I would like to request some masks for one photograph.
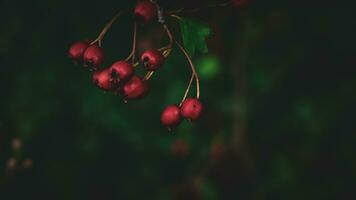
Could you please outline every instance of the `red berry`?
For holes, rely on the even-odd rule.
[[[89,46],[86,50],[84,54],[83,61],[84,59],[84,64],[90,68],[92,70],[96,70],[100,67],[103,62],[104,54],[102,50],[98,45],[94,44],[94,45]]]
[[[116,78],[118,82],[126,81],[133,75],[134,71],[134,70],[133,66],[129,63],[125,61],[119,61],[115,63],[110,67],[110,69],[112,74],[114,78]]]
[[[176,105],[169,105],[171,106],[167,106],[163,111],[160,119],[162,124],[167,127],[169,128],[173,128],[180,124],[181,120],[180,110],[178,106]]]
[[[75,61],[82,61],[83,57],[84,54],[89,45],[87,42],[86,42],[78,41],[80,42],[75,42],[70,48],[68,52],[69,57]]]
[[[187,119],[194,121],[200,118],[203,108],[203,106],[199,100],[195,98],[187,98],[183,103],[180,110],[182,116],[186,118]]]
[[[134,13],[137,18],[145,23],[147,23],[157,18],[157,8],[155,4],[147,0],[142,0],[138,2],[135,8]]]
[[[164,62],[164,58],[165,59],[161,52],[157,50],[148,50],[144,52],[141,57],[141,61],[144,66],[147,70],[152,71],[156,70],[162,66]]]
[[[132,76],[132,77],[127,83],[126,82],[122,88],[122,92],[124,96],[125,100],[131,100],[140,98],[144,96],[148,91],[148,84],[147,82],[142,80],[140,77],[136,76]]]
[[[103,70],[94,72],[92,79],[93,79],[94,84],[98,86],[101,89],[107,91],[111,91],[118,87],[118,83],[113,76],[110,68],[108,68]]]

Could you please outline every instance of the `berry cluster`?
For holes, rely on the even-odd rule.
[[[175,40],[164,19],[163,9],[154,1],[144,0],[139,0],[133,12],[135,19],[133,37],[133,44],[132,51],[126,59],[117,61],[107,68],[103,67],[104,55],[102,48],[102,41],[105,35],[115,21],[122,13],[117,14],[104,28],[96,39],[90,42],[82,41],[76,42],[69,48],[69,57],[77,63],[81,63],[92,72],[92,80],[96,86],[105,91],[117,93],[122,95],[125,101],[143,98],[149,92],[149,81],[155,72],[163,66],[165,61],[172,51],[175,44],[184,55],[189,63],[192,71],[192,75],[187,89],[179,106],[175,104],[166,107],[163,111],[161,117],[161,123],[170,129],[176,127],[180,123],[182,118],[194,121],[200,118],[203,108],[202,104],[199,100],[200,93],[199,78],[192,61],[185,49],[179,42]],[[143,52],[143,53],[137,62],[136,57],[137,24],[140,23],[145,25],[154,21],[158,21],[166,32],[170,42],[168,45],[159,49],[149,49]],[[188,98],[188,94],[192,85],[194,79],[196,80],[197,94],[195,98],[191,97]],[[144,78],[135,74],[135,68],[141,64],[147,72]]]

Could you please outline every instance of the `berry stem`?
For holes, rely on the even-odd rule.
[[[132,50],[128,57],[127,56],[126,61],[130,60],[131,59],[132,64],[135,64],[135,60],[136,48],[137,44],[136,46],[137,40],[137,24],[135,21],[134,25],[133,38]]]
[[[172,34],[167,25],[165,24],[163,24],[163,28],[164,28],[169,38],[169,44],[166,46],[159,49],[159,51],[163,51],[163,53],[162,54],[167,58],[170,54],[172,52],[172,48],[174,43],[174,39]]]
[[[121,11],[117,13],[105,26],[102,30],[98,37],[92,42],[91,43],[90,45],[92,45],[96,43],[101,47],[102,43],[102,41],[105,35],[111,27],[113,23],[117,20],[119,16],[121,16],[123,12]]]
[[[174,40],[173,36],[171,32],[166,24],[162,24],[162,25],[166,32],[169,38],[169,44],[166,46],[159,49],[159,51],[161,51],[163,56],[166,58],[171,54],[173,48]],[[144,80],[148,80],[153,76],[154,72],[153,70],[152,72],[148,72],[144,78]]]
[[[196,81],[197,92],[196,96],[198,100],[200,97],[200,84],[199,77],[197,73],[194,65],[189,55],[185,49],[181,44],[176,41],[175,42],[176,44],[185,56],[187,59],[191,67],[191,69],[193,74],[191,75],[194,76]],[[188,92],[189,91],[190,85],[192,84],[190,84],[188,88]]]
[[[188,94],[194,79],[195,78],[194,73],[192,73],[188,86],[182,99],[180,104],[179,105],[180,108],[181,106],[187,97]]]
[[[163,27],[165,29],[170,40],[169,46],[172,47],[173,45],[174,40],[173,36],[171,32],[166,24],[164,24]]]
[[[163,24],[163,26],[167,33],[170,39],[170,44],[166,50],[163,53],[164,56],[168,56],[170,53],[172,49],[173,44],[175,43],[179,48],[183,54],[184,54],[188,61],[190,65],[192,72],[192,77],[190,80],[190,82],[183,98],[182,102],[185,100],[188,94],[192,84],[193,79],[195,78],[196,82],[197,92],[196,96],[198,100],[200,97],[200,84],[199,77],[197,73],[194,65],[189,55],[183,46],[173,38],[173,36],[171,32],[166,24]],[[179,19],[181,18],[175,15],[171,15],[171,16]]]
[[[154,71],[149,71],[151,72],[147,72],[147,73],[143,79],[144,80],[149,80],[152,76],[154,73]]]

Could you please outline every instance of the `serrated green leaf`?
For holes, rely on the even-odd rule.
[[[208,48],[206,42],[206,38],[212,34],[212,32],[208,25],[202,22],[185,18],[179,18],[179,19],[184,46],[191,57],[192,57],[198,52],[202,53],[206,53],[208,52]]]

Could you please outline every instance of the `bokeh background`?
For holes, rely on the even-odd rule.
[[[309,1],[247,1],[246,5],[202,10],[195,13],[181,13],[180,15],[203,21],[209,24],[214,33],[208,40],[209,53],[195,55],[194,61],[201,76],[202,86],[202,100],[205,106],[204,116],[196,123],[185,122],[172,132],[168,132],[159,122],[160,111],[168,104],[179,103],[190,77],[189,66],[176,48],[165,66],[151,80],[151,92],[145,99],[124,104],[119,96],[102,92],[91,83],[90,73],[80,66],[74,64],[67,58],[67,49],[75,40],[94,39],[106,22],[120,9],[133,7],[134,1],[101,1],[35,0],[31,1],[1,0],[0,53],[0,200],[23,199],[44,199],[59,200],[90,199],[94,200],[117,199],[306,199],[355,199],[356,160],[355,155],[355,66],[355,18],[352,4],[337,2],[313,3]],[[115,23],[105,39],[106,65],[127,56],[131,49],[132,16],[127,14]],[[164,33],[156,23],[148,27],[140,27],[140,50],[149,47],[161,47],[166,41]],[[168,10],[182,7],[193,8],[219,3],[215,1],[161,1],[162,5]],[[175,20],[167,19],[176,36],[180,38],[179,26]]]

